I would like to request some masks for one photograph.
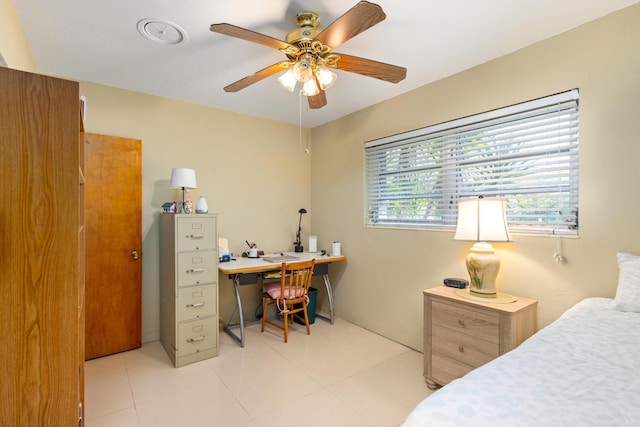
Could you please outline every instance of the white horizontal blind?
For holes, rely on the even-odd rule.
[[[460,198],[483,196],[504,198],[507,202],[507,217],[511,231],[525,232],[578,234],[578,170],[579,148],[578,119],[578,89],[563,93],[365,143],[367,196],[367,225],[455,228],[457,216],[457,203]]]

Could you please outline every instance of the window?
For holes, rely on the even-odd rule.
[[[578,167],[579,149],[578,126],[578,89],[555,95],[372,141],[365,142],[367,199],[366,224],[374,226],[415,227],[455,229],[458,199],[479,196],[504,198],[507,202],[507,217],[511,231],[520,232],[578,234]]]

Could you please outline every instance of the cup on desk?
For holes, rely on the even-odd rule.
[[[341,256],[341,246],[340,242],[333,242],[331,255],[334,256]]]
[[[257,248],[254,247],[249,249],[248,257],[251,258],[258,258],[258,252]]]

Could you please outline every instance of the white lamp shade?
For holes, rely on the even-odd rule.
[[[458,208],[458,218],[457,227],[454,239],[459,240],[483,242],[488,242],[511,241],[506,218],[506,204],[504,200],[498,199],[476,198],[478,199],[468,199],[459,201]]]
[[[189,188],[193,189],[197,188],[196,183],[195,171],[193,169],[183,168],[173,168],[172,171],[170,181],[170,188]]]
[[[307,53],[306,57],[298,61],[293,65],[292,69],[292,73],[295,79],[300,82],[305,82],[309,80],[313,77],[313,67],[310,60],[307,56],[309,56]]]
[[[316,70],[316,75],[320,84],[321,89],[324,90],[328,89],[334,83],[337,78],[336,74],[331,71],[325,66],[321,66]]]
[[[289,68],[286,72],[279,77],[278,76],[278,80],[281,84],[284,87],[288,90],[292,92],[293,92],[294,89],[296,85],[297,81],[294,76],[293,72],[291,68]]]
[[[306,96],[313,96],[318,95],[320,91],[316,84],[315,79],[310,79],[305,82],[303,86],[302,94]]]

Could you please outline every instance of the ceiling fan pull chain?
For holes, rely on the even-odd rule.
[[[303,96],[302,91],[302,89],[299,93],[299,145],[301,148],[302,144],[302,100]]]

